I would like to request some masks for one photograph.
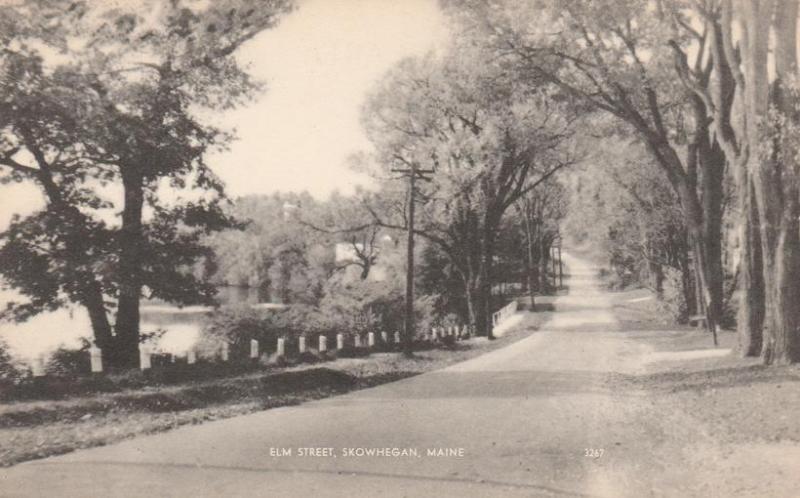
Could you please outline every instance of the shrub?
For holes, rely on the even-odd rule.
[[[737,322],[738,304],[737,300],[733,298],[738,283],[735,275],[727,274],[725,275],[724,290],[724,295],[725,297],[723,305],[722,315],[719,320],[719,324],[722,328],[735,330],[737,326]]]
[[[297,348],[298,337],[306,334],[309,348],[316,347],[315,339],[318,334],[333,335],[339,330],[336,323],[313,306],[298,304],[284,309],[255,309],[245,305],[230,306],[221,308],[212,314],[204,326],[197,348],[199,357],[218,357],[225,342],[229,343],[229,354],[231,359],[241,359],[248,358],[250,353],[250,341],[254,339],[259,341],[259,353],[272,353],[276,351],[278,337],[286,338],[287,353]]]
[[[20,365],[11,355],[8,350],[7,344],[0,339],[0,386],[12,384],[17,382],[25,375]]]
[[[77,348],[59,347],[50,357],[46,363],[45,370],[48,375],[64,376],[64,377],[88,374],[91,373],[90,353],[89,355],[90,342],[85,339],[81,339],[81,345]]]
[[[229,354],[231,359],[244,359],[249,357],[250,343],[252,339],[258,340],[260,352],[269,352],[275,349],[278,335],[272,324],[274,311],[252,308],[247,305],[243,304],[223,307],[213,313],[205,324],[197,348],[198,354],[205,357],[219,356],[224,343],[229,343]]]
[[[322,333],[326,333],[336,329],[335,324],[317,308],[313,306],[302,304],[297,304],[282,310],[276,310],[273,316],[273,321],[271,325],[279,335],[294,339],[304,334],[309,336]]]
[[[666,268],[664,273],[663,292],[663,296],[659,301],[659,305],[663,314],[671,321],[676,323],[685,324],[688,320],[689,310],[683,290],[683,283],[681,271],[671,268]]]
[[[386,331],[392,334],[403,325],[404,293],[391,283],[366,281],[346,282],[332,279],[326,287],[324,296],[318,308],[310,305],[295,304],[283,309],[255,309],[246,305],[224,306],[211,315],[204,326],[197,349],[200,356],[205,357],[219,356],[224,342],[228,342],[230,359],[243,359],[249,357],[250,339],[259,340],[260,353],[274,353],[279,336],[285,338],[287,356],[297,349],[299,336],[306,335],[308,349],[316,349],[318,335],[325,335],[328,339],[329,350],[334,351],[336,343],[336,334],[341,333],[349,335]],[[456,316],[444,317],[438,310],[440,295],[418,297],[415,303],[415,317],[418,331],[429,330],[433,323],[457,324]],[[350,356],[357,353],[343,353]]]
[[[329,326],[334,330],[342,332],[366,333],[372,331],[396,329],[398,323],[402,323],[403,309],[403,292],[391,282],[374,282],[370,281],[342,282],[336,279],[331,279],[325,289],[325,294],[320,303],[320,310],[329,322]]]
[[[424,295],[417,298],[414,304],[416,332],[418,337],[423,336],[426,331],[430,331],[435,326],[442,325],[443,327],[445,318],[439,309],[439,305],[442,299],[439,295]],[[446,315],[451,316],[455,317],[455,315]]]
[[[163,352],[156,352],[151,355],[150,359],[152,368],[165,367],[169,367],[174,363],[172,354]]]

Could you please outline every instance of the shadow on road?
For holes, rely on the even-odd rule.
[[[497,371],[442,371],[429,373],[410,382],[398,382],[375,391],[364,391],[359,394],[360,399],[384,400],[390,402],[395,402],[399,399],[498,398],[521,398],[584,394],[612,394],[630,396],[639,396],[636,391],[621,393],[616,390],[615,384],[624,376],[608,372],[599,372],[568,370],[553,371],[541,370],[519,370]]]

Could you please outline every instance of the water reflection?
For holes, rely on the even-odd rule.
[[[14,356],[27,361],[40,355],[49,353],[61,346],[70,347],[79,347],[81,338],[91,339],[91,326],[86,310],[78,305],[56,311],[40,314],[22,323],[0,322],[0,336],[8,345]],[[198,339],[204,321],[214,307],[196,306],[179,307],[160,301],[144,301],[141,310],[141,330],[145,333],[161,330],[165,331],[158,344],[158,349],[174,354],[184,354]],[[282,306],[271,301],[269,293],[262,289],[242,287],[219,287],[217,300],[220,305],[245,304],[262,307]],[[25,300],[13,290],[0,290],[0,307],[5,308],[7,302]]]
[[[274,303],[279,304],[281,302],[278,296],[273,297],[267,288],[261,287],[222,286],[218,290],[216,298],[219,304],[223,305],[230,304],[243,304],[241,303],[251,304]]]

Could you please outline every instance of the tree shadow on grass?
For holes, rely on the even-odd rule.
[[[800,382],[800,368],[794,366],[780,367],[760,365],[743,365],[739,366],[715,368],[696,371],[678,371],[658,372],[646,375],[628,376],[625,380],[632,386],[666,392],[701,391],[711,389],[723,389],[765,383]],[[796,387],[800,388],[800,384]]]
[[[413,375],[413,372],[383,372],[372,375],[360,376],[328,368],[313,368],[305,370],[231,379],[152,390],[107,394],[91,398],[76,399],[60,402],[37,403],[33,406],[21,406],[16,411],[12,405],[0,413],[0,428],[29,427],[54,423],[77,422],[88,416],[100,416],[112,413],[165,413],[199,409],[225,404],[254,402],[263,409],[297,404],[307,400],[318,399],[401,379]]]

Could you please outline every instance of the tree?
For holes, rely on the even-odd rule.
[[[524,243],[524,254],[522,258],[525,280],[525,286],[529,295],[530,307],[534,310],[536,291],[545,292],[548,288],[547,274],[549,261],[549,254],[554,242],[560,237],[560,223],[566,214],[566,205],[567,197],[563,185],[554,180],[548,180],[537,189],[530,192],[516,202],[518,229],[522,232]]]
[[[208,151],[223,145],[230,137],[215,128],[204,125],[192,109],[198,106],[223,109],[241,102],[259,88],[237,64],[232,55],[240,45],[271,26],[288,7],[283,0],[266,0],[257,8],[232,0],[199,7],[177,1],[168,3],[150,1],[107,7],[78,2],[67,5],[43,0],[3,8],[3,16],[31,19],[28,29],[4,29],[9,48],[3,54],[3,88],[0,161],[8,173],[7,181],[33,180],[44,188],[48,202],[47,212],[62,231],[49,240],[53,248],[62,247],[62,252],[50,251],[49,256],[68,255],[62,267],[79,269],[60,273],[58,288],[89,309],[96,341],[111,364],[128,367],[138,365],[139,307],[143,292],[173,300],[208,298],[208,290],[164,273],[163,257],[198,254],[188,250],[200,239],[198,234],[232,225],[221,212],[222,186],[203,160]],[[100,208],[109,207],[98,184],[119,184],[123,197],[119,226],[107,227],[96,219]],[[168,205],[158,194],[163,179],[178,188],[190,186],[199,191],[200,200],[181,206]],[[69,55],[69,63],[48,62],[36,46],[50,46]],[[115,335],[111,335],[104,298],[116,298]],[[112,277],[100,277],[98,266],[110,266]],[[52,290],[48,296],[38,295],[39,300],[55,303]],[[146,206],[154,211],[152,220],[145,219]],[[36,293],[35,285],[26,285],[22,291]]]
[[[723,280],[720,249],[722,173],[726,161],[720,147],[708,132],[708,111],[703,100],[691,98],[680,84],[670,63],[675,47],[683,53],[694,41],[697,54],[696,70],[706,78],[712,67],[705,56],[704,40],[707,35],[699,34],[700,42],[687,33],[685,18],[675,15],[675,3],[641,0],[593,2],[589,4],[576,1],[545,1],[515,4],[465,0],[451,2],[454,13],[474,43],[485,45],[514,66],[521,79],[537,86],[543,80],[555,85],[576,102],[615,117],[636,133],[665,174],[681,202],[704,302],[708,327],[714,335],[721,310]]]
[[[683,79],[712,112],[714,129],[728,159],[735,167],[740,204],[741,250],[741,297],[738,323],[741,353],[747,356],[761,355],[766,363],[788,363],[800,360],[800,315],[795,304],[800,296],[800,286],[793,277],[800,266],[798,251],[798,184],[795,154],[796,93],[793,82],[797,72],[796,33],[798,6],[795,1],[772,1],[766,2],[721,0],[706,3],[698,10],[705,24],[711,28],[710,51],[717,84],[708,88],[692,84],[691,74],[678,58],[678,67]],[[770,76],[769,64],[775,64],[774,78]]]
[[[725,56],[744,105],[743,122],[737,131],[731,126],[728,135],[731,147],[738,146],[741,150],[740,159],[746,168],[745,188],[752,188],[751,206],[757,214],[759,240],[749,239],[754,251],[759,244],[764,286],[764,325],[761,355],[765,362],[782,364],[800,361],[800,285],[797,276],[800,271],[800,185],[797,156],[799,143],[797,132],[798,116],[796,79],[798,75],[797,56],[797,27],[798,1],[788,0],[759,2],[744,0],[736,2],[723,1],[720,16],[719,57]],[[734,49],[737,43],[731,24],[735,18],[738,22],[741,38],[738,42],[739,50]],[[770,82],[769,61],[774,62],[774,78]],[[723,121],[718,126],[723,128],[730,125],[730,121]],[[775,41],[770,52],[770,33]]]
[[[218,256],[219,267],[214,279],[218,284],[255,288],[284,303],[299,303],[316,304],[322,296],[324,284],[335,270],[334,251],[334,240],[330,235],[312,228],[302,221],[305,216],[314,218],[320,213],[327,213],[326,205],[317,201],[308,194],[277,193],[270,195],[253,195],[237,199],[230,211],[231,215],[247,224],[243,230],[231,230],[212,235],[209,242]]]
[[[448,255],[463,282],[468,311],[468,320],[480,334],[491,337],[491,294],[497,231],[505,214],[516,201],[574,160],[568,145],[575,118],[550,99],[547,88],[525,88],[504,77],[503,68],[492,64],[479,52],[460,52],[457,56],[405,60],[389,73],[369,98],[364,115],[365,126],[378,152],[377,163],[387,170],[395,166],[434,169],[430,185],[420,185],[419,228],[414,232],[436,244]],[[385,189],[386,198],[394,199],[394,220],[375,215],[381,226],[405,229],[407,200]]]
[[[330,243],[344,243],[348,245],[352,257],[337,263],[336,270],[344,270],[349,267],[354,266],[359,267],[361,280],[366,280],[378,259],[381,245],[381,228],[363,205],[363,198],[368,194],[359,189],[352,197],[345,197],[335,191],[328,200],[312,212],[306,212],[297,217],[299,222],[319,232],[328,235]]]
[[[737,129],[737,116],[744,120],[741,98],[736,99],[736,93],[744,88],[744,80],[740,68],[741,62],[739,52],[735,50],[731,35],[733,28],[730,2],[711,1],[695,4],[694,11],[703,24],[703,42],[708,48],[708,64],[713,66],[715,84],[709,85],[709,73],[701,74],[687,64],[685,53],[674,45],[676,70],[686,88],[693,92],[695,101],[700,100],[709,112],[709,120],[727,160],[734,170],[737,186],[737,196],[739,200],[740,248],[739,274],[740,298],[737,326],[740,339],[740,352],[745,356],[757,356],[761,351],[764,314],[764,285],[757,206],[753,197],[752,177],[747,170],[748,152],[739,135],[742,131]]]
[[[678,321],[684,321],[696,311],[696,298],[694,272],[689,260],[689,247],[679,199],[667,183],[663,173],[639,143],[621,140],[611,136],[601,136],[594,148],[595,152],[587,162],[586,167],[574,173],[567,229],[573,237],[588,241],[607,256],[619,279],[619,284],[626,285],[633,279],[650,288],[659,299],[680,299],[673,310]],[[665,285],[676,285],[675,289],[665,289]],[[672,279],[672,274],[681,277]]]

